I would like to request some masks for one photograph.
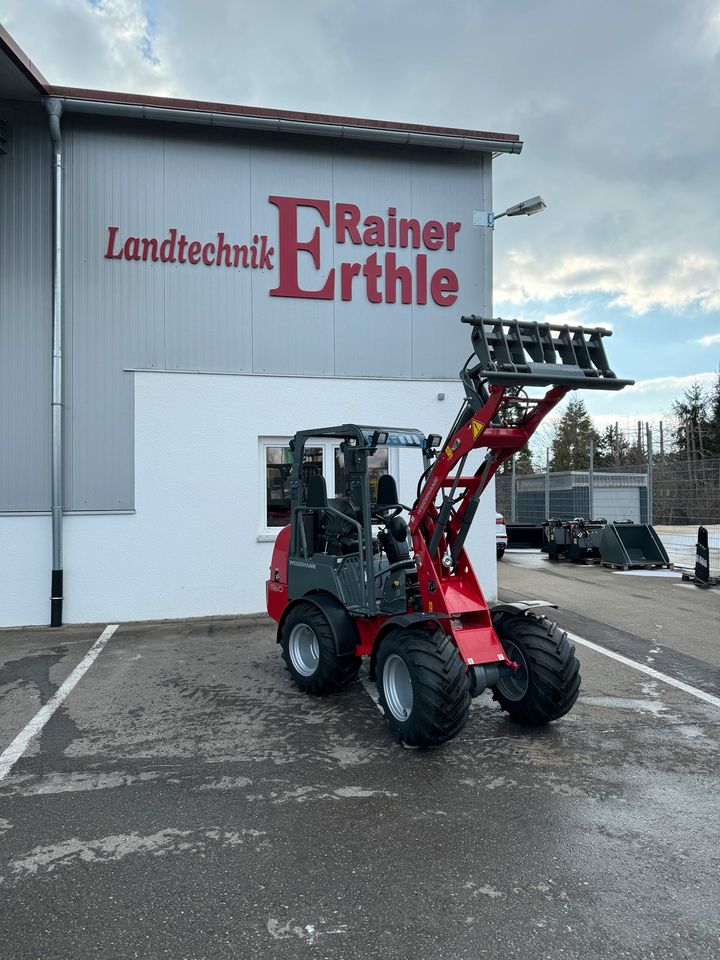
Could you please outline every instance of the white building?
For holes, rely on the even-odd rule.
[[[492,156],[522,150],[517,136],[52,87],[0,28],[0,626],[49,623],[53,582],[55,619],[67,622],[184,617],[261,611],[273,539],[283,521],[280,464],[288,438],[298,429],[348,422],[409,426],[444,435],[463,396],[457,374],[471,348],[462,313],[492,314],[492,229],[474,224],[474,211],[490,211]],[[490,485],[468,547],[488,598],[496,596],[494,490]],[[387,467],[397,476],[402,500],[413,501],[421,460],[391,455]],[[329,467],[334,450],[326,444],[321,451]],[[53,199],[57,169],[61,192]]]

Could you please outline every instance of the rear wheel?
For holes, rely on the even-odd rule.
[[[579,692],[581,679],[574,646],[570,643],[565,632],[549,620],[528,615],[505,615],[494,625],[508,659],[518,664],[518,670],[505,672],[492,691],[494,698],[514,721],[529,725],[542,725],[564,716],[573,707]]]
[[[357,678],[361,659],[353,654],[338,656],[332,631],[328,622],[321,610],[311,604],[301,603],[289,613],[283,624],[280,639],[283,657],[288,670],[299,688],[309,693],[322,695],[340,690]]]
[[[452,640],[440,631],[433,633],[421,628],[403,628],[393,632],[382,641],[377,660],[377,684],[380,704],[391,727],[405,744],[426,747],[442,744],[458,734],[466,722],[471,701],[465,665]]]
[[[498,561],[502,559],[504,555],[506,549],[504,545],[497,545],[496,551],[497,553],[497,559]]]

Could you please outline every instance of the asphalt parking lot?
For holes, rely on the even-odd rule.
[[[714,958],[720,953],[719,806],[720,662],[720,592],[685,590],[666,579],[605,575],[602,590],[586,568],[550,569],[535,559],[509,554],[500,566],[502,594],[566,599],[558,620],[588,640],[685,685],[671,685],[591,647],[577,646],[584,680],[580,698],[571,715],[545,729],[528,731],[510,724],[486,694],[475,701],[468,724],[458,739],[433,752],[404,749],[394,740],[362,681],[340,695],[319,699],[303,696],[292,686],[275,646],[273,625],[265,618],[119,626],[100,655],[0,784],[0,940],[3,958],[370,958],[437,960],[490,957]],[[90,627],[0,632],[0,754],[84,658],[105,625]],[[584,602],[576,578],[586,578]]]

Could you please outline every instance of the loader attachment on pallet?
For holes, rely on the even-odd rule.
[[[477,374],[489,383],[510,386],[567,386],[571,388],[618,390],[635,381],[618,379],[609,366],[602,341],[603,337],[611,336],[611,331],[600,328],[585,329],[581,326],[557,325],[524,321],[469,316],[462,318],[462,322],[473,325],[472,342],[478,361]]]

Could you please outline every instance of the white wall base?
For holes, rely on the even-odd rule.
[[[297,429],[350,421],[412,427],[444,434],[455,416],[463,395],[460,383],[287,378],[155,373],[135,373],[136,511],[134,515],[66,516],[64,528],[65,623],[174,618],[259,612],[265,608],[265,586],[273,544],[257,540],[263,526],[258,437],[291,436]],[[0,626],[48,623],[51,556],[50,517],[0,518],[3,545],[0,554]],[[488,600],[497,597],[494,488],[492,484],[483,498],[468,543],[468,551]],[[420,452],[402,451],[399,481],[401,500],[412,501],[421,466]]]
[[[0,520],[0,626],[33,625],[49,623],[52,561],[51,530],[51,516],[2,516]]]

